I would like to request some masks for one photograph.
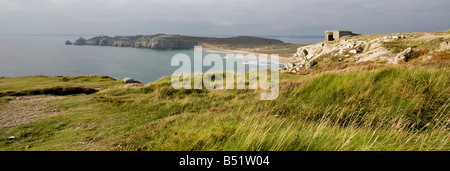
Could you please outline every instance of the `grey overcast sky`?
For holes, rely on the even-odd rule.
[[[127,35],[164,33],[173,34],[196,35],[322,35],[324,30],[341,29],[367,34],[410,32],[437,31],[450,29],[450,0],[444,0],[290,0],[0,0],[0,34],[104,34]]]

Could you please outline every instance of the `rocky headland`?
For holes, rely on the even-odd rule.
[[[179,49],[191,49],[198,45],[221,45],[225,44],[242,45],[271,45],[284,44],[282,41],[274,39],[258,38],[259,37],[242,36],[227,38],[199,37],[176,35],[172,35],[159,34],[155,35],[148,35],[126,36],[104,36],[104,35],[91,38],[90,39],[80,38],[73,43],[75,45],[83,45],[106,46],[125,47],[142,48],[162,50]]]
[[[335,64],[340,63],[343,67],[346,64],[357,64],[363,62],[371,62],[393,64],[397,64],[406,63],[413,60],[420,61],[432,61],[441,58],[447,58],[450,50],[450,30],[446,31],[417,33],[404,33],[380,35],[369,35],[347,36],[335,41],[326,41],[298,48],[296,53],[292,56],[291,61],[280,71],[294,73],[319,65]]]

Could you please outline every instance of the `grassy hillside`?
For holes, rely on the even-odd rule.
[[[126,88],[113,81],[89,83],[90,86],[103,86],[102,90],[94,94],[85,95],[56,96],[58,100],[49,100],[42,104],[41,113],[51,113],[43,119],[11,126],[0,127],[0,150],[302,150],[449,150],[450,124],[449,108],[450,100],[450,70],[446,67],[413,66],[399,65],[401,66],[356,67],[352,69],[327,71],[306,75],[280,74],[280,97],[273,101],[259,101],[260,90],[174,90],[170,84],[170,78],[165,78],[139,88]],[[18,81],[25,78],[17,78],[15,86],[3,86],[0,90],[7,88],[11,91],[28,89],[29,81]],[[0,112],[16,101],[15,97],[0,97]],[[33,87],[40,87],[61,77],[45,77],[33,82]],[[8,82],[2,79],[0,86]],[[55,108],[62,112],[52,113]],[[38,100],[49,96],[38,96]],[[16,138],[8,140],[11,135]]]
[[[91,94],[97,92],[99,89],[116,84],[120,84],[122,81],[118,81],[111,77],[107,76],[98,76],[94,75],[92,76],[78,76],[74,77],[58,76],[53,77],[41,76],[32,76],[16,78],[0,78],[0,97],[9,96],[41,95],[42,94],[60,95],[79,94]]]
[[[15,92],[33,89],[41,89],[55,87],[60,87],[77,86],[93,88],[101,88],[103,87],[121,83],[121,81],[118,81],[111,77],[107,76],[99,76],[93,75],[91,76],[77,76],[73,77],[65,76],[56,76],[52,77],[44,76],[32,76],[24,77],[8,78],[0,77],[0,93],[10,92],[11,91]]]

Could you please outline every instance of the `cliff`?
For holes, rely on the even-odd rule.
[[[244,45],[264,45],[285,44],[281,41],[277,40],[246,36],[242,36],[229,38],[198,37],[176,35],[172,35],[158,34],[156,35],[148,35],[126,36],[98,36],[90,39],[80,38],[73,43],[75,45],[87,45],[104,46],[127,47],[141,48],[154,49],[166,50],[167,49],[191,49],[197,45],[221,45],[225,44]]]

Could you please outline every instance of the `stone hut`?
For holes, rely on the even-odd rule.
[[[327,31],[329,30],[325,31],[325,39],[326,41],[330,41],[339,40],[341,37],[346,36],[352,36],[359,35],[361,34],[353,33],[351,32],[353,31],[347,31],[339,30]]]

